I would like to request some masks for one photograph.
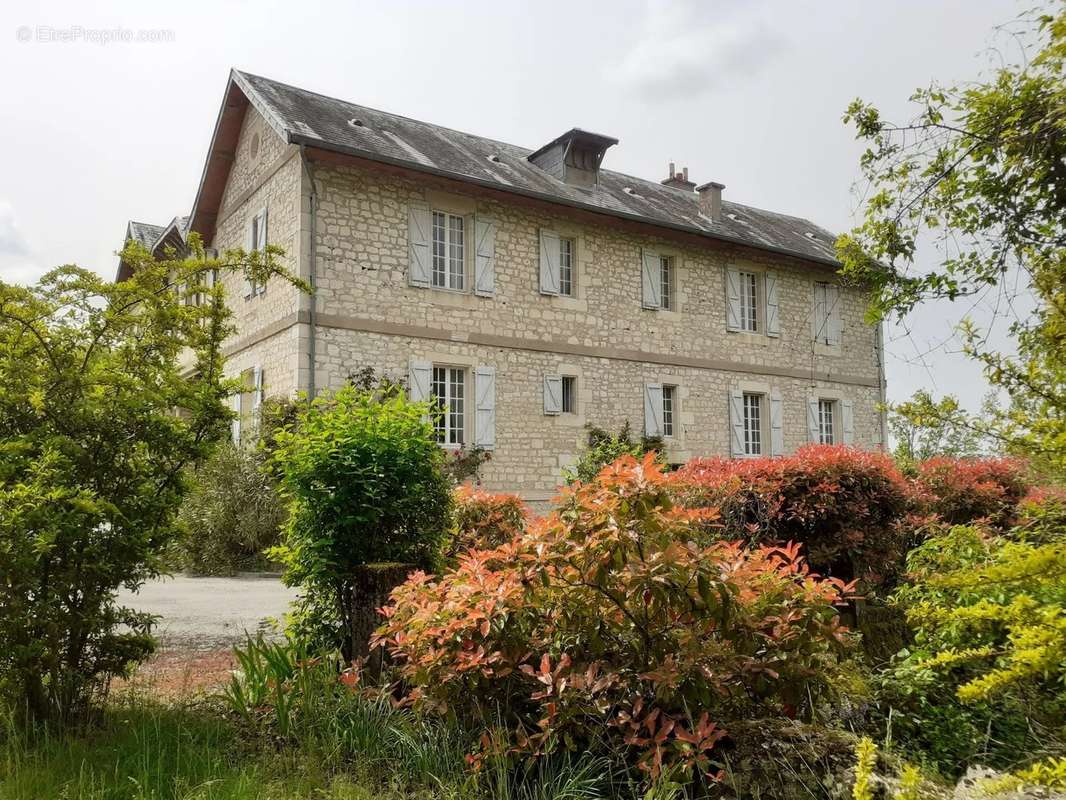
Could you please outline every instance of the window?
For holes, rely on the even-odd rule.
[[[267,245],[267,209],[264,207],[249,220],[247,250],[250,253],[263,253]],[[261,284],[252,280],[250,276],[246,275],[244,290],[244,296],[245,300],[264,294],[266,290],[266,283]]]
[[[566,296],[573,296],[574,292],[573,281],[573,270],[574,240],[569,238],[560,238],[559,241],[560,250],[559,255],[559,294]]]
[[[465,282],[465,222],[464,217],[437,211],[432,214],[433,220],[432,243],[432,276],[431,285],[435,287],[463,291]]]
[[[465,385],[466,371],[462,368],[454,367],[434,366],[432,370],[431,392],[440,412],[433,418],[438,443],[447,446],[462,446],[464,442],[465,414]]]
[[[664,385],[662,389],[663,397],[662,427],[663,437],[674,437],[675,427],[676,393],[676,386]]]
[[[572,376],[563,376],[561,380],[561,407],[562,413],[576,413],[576,377]]]
[[[662,309],[667,310],[673,308],[673,301],[672,297],[674,288],[674,261],[673,257],[667,256],[660,256],[660,304]]]
[[[820,399],[818,405],[818,429],[819,443],[831,445],[835,443],[834,431],[835,401],[832,400]]]
[[[759,323],[757,314],[758,302],[758,274],[747,272],[739,272],[740,284],[740,330],[757,333]]]
[[[762,455],[762,394],[744,393],[743,400],[744,450],[745,455]]]

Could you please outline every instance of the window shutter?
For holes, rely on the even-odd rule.
[[[475,445],[487,450],[492,450],[495,446],[495,368],[491,366],[478,366],[476,370],[475,390],[476,398],[476,422]]]
[[[558,261],[560,244],[558,233],[542,229],[540,233],[540,293],[550,295],[559,295],[559,272]]]
[[[252,421],[254,425],[259,426],[263,396],[263,371],[261,367],[257,366],[253,368],[253,386],[252,409]]]
[[[409,206],[409,261],[408,270],[409,284],[412,286],[429,288],[431,279],[431,254],[432,216],[428,204],[413,202]]]
[[[261,254],[265,254],[265,249],[267,245],[268,214],[266,206],[260,210],[258,217],[258,223],[256,227],[257,237],[256,248]],[[265,294],[266,288],[266,281],[255,285],[255,294],[260,295]]]
[[[409,380],[408,395],[410,400],[417,402],[428,400],[431,396],[431,388],[432,366],[431,362],[427,361],[412,360],[409,365]]]
[[[253,216],[248,222],[246,234],[246,252],[250,254],[255,251],[257,243],[256,229],[257,223],[257,216]],[[244,299],[250,299],[255,291],[250,277],[246,272],[244,279],[243,290],[243,295]]]
[[[231,396],[231,405],[235,415],[234,419],[231,422],[231,439],[234,445],[240,445],[241,431],[241,396],[239,392]]]
[[[728,331],[739,331],[741,326],[740,320],[741,314],[740,279],[739,271],[734,269],[726,269],[726,295],[727,311],[726,318]]]
[[[743,392],[739,390],[731,390],[729,397],[729,420],[731,432],[730,439],[730,452],[733,457],[739,457],[745,455],[744,438]]]
[[[824,343],[826,335],[826,284],[815,282],[813,285],[813,307],[811,319],[811,328],[812,338],[817,342]]]
[[[841,293],[840,286],[836,284],[828,284],[826,288],[827,324],[827,343],[831,345],[840,345],[842,341],[842,334]]]
[[[493,296],[494,290],[495,250],[496,224],[495,220],[477,215],[475,222],[476,255],[475,268],[475,293],[480,296]]]
[[[663,437],[663,393],[661,384],[645,384],[645,436],[650,437]]]
[[[776,337],[780,336],[780,327],[778,293],[778,277],[776,273],[768,271],[765,276],[766,320],[766,332],[768,336]]]
[[[661,290],[662,286],[660,269],[659,254],[655,251],[643,249],[641,259],[642,267],[641,271],[642,277],[642,307],[648,309],[660,309],[662,304]]]
[[[846,445],[854,445],[854,433],[853,402],[849,399],[842,399],[840,403],[842,422],[843,443]]]
[[[770,392],[769,400],[770,410],[770,449],[772,457],[784,454],[783,431],[783,405],[781,396],[779,391],[775,389]]]
[[[820,443],[819,407],[819,398],[816,396],[810,396],[807,401],[807,428],[808,440],[813,443]]]
[[[562,377],[557,375],[546,375],[544,381],[544,413],[548,415],[556,415],[562,413]]]

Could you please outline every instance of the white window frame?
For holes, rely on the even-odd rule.
[[[742,405],[744,441],[744,455],[748,457],[757,457],[765,455],[766,428],[764,407],[765,403],[765,395],[761,393],[745,391],[743,395]]]
[[[662,389],[662,432],[663,438],[674,438],[676,435],[676,428],[679,410],[678,405],[678,400],[679,394],[677,386],[672,384],[663,384]]]
[[[558,276],[559,296],[568,297],[575,297],[576,239],[572,237],[560,235],[558,240],[559,244],[558,265]]]
[[[466,423],[469,406],[468,376],[469,368],[461,365],[432,363],[430,377],[430,396],[438,406],[433,416],[433,423],[438,445],[450,449],[458,449],[464,446],[466,439]],[[456,403],[460,407],[456,411]]]
[[[467,247],[468,243],[467,218],[463,215],[440,209],[432,209],[430,220],[430,284],[431,288],[460,292],[467,291]],[[455,222],[457,222],[459,236],[455,237]],[[443,238],[438,240],[438,230],[443,234]]]
[[[839,415],[838,410],[838,402],[830,398],[820,397],[818,401],[818,444],[831,445],[838,443],[837,428]]]
[[[740,283],[740,326],[739,331],[746,333],[760,333],[762,321],[759,314],[760,298],[760,273],[752,271],[739,270],[738,274]]]
[[[674,299],[676,284],[676,262],[674,256],[660,254],[659,258],[660,266],[659,280],[660,284],[660,309],[669,311],[673,309],[675,304]]]

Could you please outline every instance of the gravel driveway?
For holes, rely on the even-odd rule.
[[[296,590],[283,585],[276,576],[194,577],[179,575],[148,582],[136,593],[120,592],[119,599],[122,604],[160,616],[155,632],[166,648],[188,650],[215,650],[229,647],[244,640],[246,632],[254,635],[259,630],[270,631],[270,618],[281,618],[297,595]]]

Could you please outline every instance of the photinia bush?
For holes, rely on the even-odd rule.
[[[493,548],[508,542],[524,529],[526,524],[526,507],[519,496],[508,494],[495,494],[465,485],[459,485],[453,495],[454,527],[446,556],[454,558],[458,553],[471,549],[482,549]]]
[[[823,574],[850,579],[860,578],[873,587],[892,580],[901,572],[908,541],[904,517],[910,507],[911,490],[889,456],[841,446],[810,445],[784,457],[748,459],[694,459],[675,474],[677,490],[684,503],[693,508],[712,507],[720,510],[723,538],[746,540],[763,546],[795,541],[803,544],[812,568]]]
[[[971,523],[981,519],[999,528],[1009,527],[1014,518],[1016,508],[1029,489],[1029,483],[1024,473],[1025,464],[1019,460],[1006,458],[971,459],[935,457],[917,464],[915,482],[921,507],[928,513],[937,515],[943,522],[953,525]]]
[[[747,714],[793,715],[805,712],[827,683],[839,649],[849,641],[834,609],[852,590],[840,580],[819,578],[806,567],[798,545],[750,548],[743,542],[715,541],[706,534],[718,516],[714,509],[686,509],[673,502],[671,481],[650,453],[640,462],[628,455],[603,469],[595,481],[567,489],[557,510],[497,548],[463,553],[456,567],[437,578],[418,572],[394,591],[373,644],[389,650],[409,704],[463,717],[482,727],[505,726],[510,749],[535,755],[559,748],[590,749],[604,736],[615,752],[629,753],[652,778],[668,768],[709,770],[709,753],[722,735],[721,722]]]

